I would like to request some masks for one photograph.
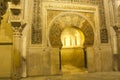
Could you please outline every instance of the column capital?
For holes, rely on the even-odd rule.
[[[12,35],[22,35],[22,32],[26,25],[26,23],[22,24],[18,26],[14,26],[12,27],[13,31],[14,34]]]
[[[120,38],[120,27],[116,26],[113,26],[113,28],[115,31],[118,38]]]

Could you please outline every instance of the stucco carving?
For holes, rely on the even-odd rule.
[[[101,27],[106,27],[105,19],[104,15],[105,17],[104,9],[104,5],[103,0],[45,0],[47,1],[51,1],[55,2],[53,1],[60,2],[64,2],[62,3],[67,2],[68,2],[80,4],[94,5],[98,6],[99,8],[100,21],[101,25],[100,23]],[[64,7],[64,9],[67,8],[69,7]],[[74,7],[72,6],[70,7],[68,8],[70,8]],[[75,9],[75,8],[76,7],[72,8]],[[63,7],[62,5],[61,7]],[[79,8],[78,6],[77,8]]]
[[[91,10],[91,12],[93,12],[97,9],[89,7],[85,7],[75,6],[81,4],[90,5],[94,5],[98,7],[99,11],[100,24],[100,28],[105,28],[106,26],[105,16],[104,11],[104,5],[103,0],[98,0],[100,1],[96,0],[88,0],[90,1],[86,0],[82,1],[84,0],[71,0],[73,1],[68,1],[76,4],[73,4],[75,5],[69,6],[66,4],[67,5],[63,5],[53,4],[55,5],[47,4],[47,5],[46,7],[50,9],[57,9],[62,8],[64,12],[66,10],[64,9],[69,9],[74,10],[72,9],[77,10]],[[64,0],[58,0],[60,1],[56,0],[58,1],[54,0],[45,0],[47,1],[34,0],[33,15],[32,31],[31,36],[31,43],[34,44],[42,44],[42,39],[43,41],[42,37],[43,33],[42,34],[43,29],[42,31],[42,27],[41,23],[42,25],[41,19],[42,19],[40,15],[41,13],[41,11],[43,11],[43,13],[45,13],[44,11],[45,10],[41,10],[40,4],[41,6],[41,3],[48,1],[52,1],[48,3],[50,3],[53,2],[54,4],[54,1],[58,3],[61,2],[65,3],[64,2]],[[101,35],[103,35],[108,33],[104,32],[104,34],[101,33]],[[58,14],[59,14],[59,12],[57,13],[53,13],[57,15]],[[56,16],[52,14],[51,17],[54,16]],[[93,20],[92,18],[91,21]],[[50,21],[49,19],[48,22]],[[94,21],[93,22],[94,24]],[[43,26],[44,28],[44,25]],[[107,40],[107,37],[106,38]]]
[[[53,47],[60,47],[61,45],[61,40],[60,39],[62,30],[66,28],[67,27],[72,27],[80,29],[78,28],[80,28],[82,32],[83,30],[83,32],[86,38],[85,39],[85,46],[92,45],[93,45],[94,41],[94,33],[92,28],[88,21],[84,19],[84,18],[77,14],[76,15],[73,11],[73,13],[63,13],[63,15],[62,15],[53,21],[52,25],[51,26],[49,35],[50,43],[52,46]],[[48,18],[49,20],[50,15]]]
[[[47,3],[48,2],[44,2],[43,5],[42,11],[45,11],[42,13],[46,15],[43,15],[43,25],[47,32],[46,31],[47,36],[48,44],[53,46],[54,47],[60,47],[61,45],[60,37],[62,30],[66,27],[73,26],[71,27],[76,27],[84,30],[81,31],[83,31],[86,37],[86,41],[85,45],[93,45],[93,42],[96,46],[99,42],[99,31],[98,31],[100,26],[99,25],[99,24],[98,20],[94,18],[96,17],[97,18],[98,14],[98,7],[96,6],[83,5],[75,4],[71,4],[57,3],[57,5],[51,2]],[[94,33],[96,33],[97,36],[95,36],[94,37]],[[55,42],[58,41],[58,43]],[[98,24],[96,24],[97,22]],[[97,38],[97,42],[96,40]]]
[[[32,29],[31,40],[32,38],[31,43],[34,44],[41,44],[42,42],[42,30],[41,23],[40,10],[41,8],[40,7],[41,1],[39,0],[34,0],[33,14],[33,20],[32,25]]]

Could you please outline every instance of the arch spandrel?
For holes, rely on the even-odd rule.
[[[85,46],[90,46],[94,44],[94,35],[93,28],[92,28],[90,23],[88,22],[90,21],[88,21],[83,17],[77,14],[71,13],[66,13],[62,15],[53,20],[51,26],[50,24],[49,37],[49,41],[51,46],[54,47],[61,47],[62,45],[60,37],[62,32],[64,29],[64,28],[68,27],[72,27],[76,28],[77,26],[78,29],[82,29],[81,30],[84,34],[86,38],[85,42]]]

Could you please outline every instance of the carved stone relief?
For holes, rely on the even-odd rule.
[[[100,26],[102,27],[106,27],[105,19],[104,6],[103,0],[46,0],[48,1],[52,1],[63,2],[61,1],[65,2],[63,1],[68,1],[72,3],[75,3],[89,5],[95,5],[99,7],[100,23],[101,23]]]
[[[85,36],[85,46],[92,45],[93,45],[94,41],[94,33],[92,28],[88,21],[83,18],[80,16],[76,14],[72,13],[67,13],[63,15],[62,15],[55,20],[51,26],[49,35],[50,43],[52,47],[60,47],[61,45],[61,41],[60,37],[63,29],[65,29],[67,27],[72,27],[76,28],[81,29],[81,32],[82,30]],[[49,14],[49,11],[48,12]]]
[[[44,1],[42,10],[45,11],[42,13],[46,15],[42,15],[44,16],[43,25],[47,28],[48,32],[47,30],[48,37],[47,35],[47,40],[50,40],[47,42],[53,47],[60,47],[61,45],[60,37],[62,30],[66,27],[74,27],[78,28],[82,30],[86,38],[85,40],[86,40],[85,46],[92,45],[93,45],[94,42],[96,44],[100,42],[99,39],[100,41],[99,34],[99,27],[98,23],[99,24],[98,20],[98,15],[97,10],[98,12],[98,7],[94,6],[86,5],[82,6],[78,4],[69,4],[59,3],[55,4],[51,2],[50,3],[46,2],[45,3]],[[94,33],[98,35],[98,36],[95,37],[94,34]],[[97,39],[99,40],[96,41],[96,39]],[[58,43],[56,42],[57,40],[58,42]],[[95,19],[96,17],[97,19]],[[98,24],[96,24],[97,22]],[[48,38],[49,36],[49,39]],[[95,39],[95,42],[94,40]]]
[[[40,10],[41,12],[41,7],[40,6],[42,2],[43,2],[45,1],[36,0],[34,0],[34,3],[33,16],[32,30],[31,37],[31,43],[34,44],[42,44],[42,30],[43,32],[41,24],[42,23],[41,20],[40,12],[41,14]],[[106,23],[105,19],[104,6],[103,0],[69,0],[71,1],[65,0],[46,0],[46,1],[50,1],[55,2],[53,1],[60,3],[58,2],[63,2],[64,4],[64,1],[67,1],[73,3],[81,4],[90,5],[94,5],[98,6],[100,19],[100,28],[106,28]],[[55,12],[53,16],[53,14],[49,14],[51,15],[51,18],[55,16],[56,13],[56,15],[60,13],[54,10]],[[100,32],[101,36],[108,33],[106,33],[108,31],[104,32],[103,34],[101,33]],[[90,21],[94,20],[92,18],[94,17],[90,17],[89,15],[89,18],[92,20]],[[102,39],[101,40],[102,43],[106,43],[108,42],[102,42]],[[48,24],[50,20],[48,20],[47,23]],[[107,36],[106,39],[108,38]],[[49,19],[48,17],[47,19]],[[57,10],[57,7],[56,8]],[[94,24],[94,21],[93,22]]]
[[[40,1],[42,0],[34,0],[33,14],[33,18],[32,27],[31,39],[31,43],[34,44],[42,44],[42,28],[41,23],[40,10],[40,6],[41,2]]]
[[[100,32],[102,35],[100,36],[101,38],[101,43],[108,43],[108,38],[107,29],[101,29]]]

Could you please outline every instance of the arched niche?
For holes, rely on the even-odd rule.
[[[61,51],[60,55],[61,53],[61,63],[62,71],[63,73],[70,72],[85,72],[86,68],[85,70],[85,58],[84,58],[85,56],[83,46],[84,48],[84,44],[85,38],[83,33],[80,29],[73,26],[74,27],[67,27],[62,31],[61,38],[62,46]]]
[[[78,28],[74,27],[66,27],[62,32],[61,36],[62,48],[68,48],[79,47],[83,48],[84,46],[83,47],[85,39],[83,32]]]
[[[85,36],[85,41],[84,45],[85,47],[90,46],[92,46],[94,43],[94,27],[90,21],[85,17],[76,13],[63,13],[61,14],[51,21],[50,26],[49,24],[49,28],[48,37],[49,37],[48,42],[50,46],[54,48],[58,48],[62,47],[61,39],[59,38],[61,38],[61,34],[63,30],[67,27],[72,27],[77,28],[81,30]]]
[[[95,63],[94,62],[93,60],[92,63],[89,60],[89,57],[86,56],[86,54],[91,55],[92,53],[92,57],[94,55],[93,51],[91,54],[85,52],[83,52],[87,50],[84,50],[88,48],[86,47],[91,47],[92,50],[92,47],[96,45],[96,42],[99,40],[96,40],[98,36],[95,36],[96,29],[95,28],[90,20],[81,14],[80,13],[70,12],[65,12],[60,14],[54,18],[53,19],[49,25],[48,28],[48,45],[52,48],[56,48],[60,49],[60,53],[61,53],[63,52],[61,51],[63,46],[61,39],[62,32],[67,28],[71,28],[71,27],[77,30],[80,30],[84,35],[85,40],[84,41],[83,48],[80,49],[82,50],[78,49],[81,51],[82,51],[83,55],[81,56],[85,57],[84,56],[86,57],[86,61],[88,61],[90,62],[86,63],[85,61],[81,63],[83,63],[84,64],[80,66],[83,66],[85,64],[84,68],[86,66],[87,68],[87,64],[91,64]],[[62,55],[59,59],[60,62],[61,60]],[[88,68],[92,69],[90,68],[94,68],[89,65],[90,67]],[[60,64],[61,66],[61,61]],[[58,54],[60,55],[62,54]],[[85,59],[84,57],[83,59]]]

